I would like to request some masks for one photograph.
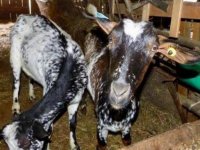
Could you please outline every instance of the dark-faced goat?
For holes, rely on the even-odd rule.
[[[135,22],[129,19],[123,19],[118,23],[110,21],[104,17],[103,19],[97,17],[97,12],[92,12],[93,17],[99,26],[91,30],[91,31],[87,36],[85,42],[85,56],[88,67],[87,71],[88,75],[88,89],[95,103],[95,108],[98,122],[97,123],[97,127],[98,149],[105,149],[107,142],[107,136],[109,131],[122,133],[122,139],[124,144],[127,145],[131,143],[131,137],[130,133],[131,127],[131,122],[136,118],[138,110],[139,103],[136,97],[138,88],[142,81],[146,71],[159,45],[158,44],[157,36],[153,30],[152,24],[147,22]]]
[[[10,60],[13,71],[14,79],[13,104],[12,109],[14,113],[19,113],[20,107],[18,98],[20,82],[20,77],[21,69],[32,79],[33,79],[43,86],[43,95],[49,91],[54,84],[57,79],[60,72],[61,65],[63,61],[67,55],[71,55],[76,62],[77,72],[78,70],[79,75],[74,78],[80,78],[80,82],[87,83],[86,68],[83,54],[79,46],[76,42],[71,39],[70,35],[69,35],[61,29],[54,23],[50,21],[46,18],[42,16],[38,16],[20,15],[11,32],[11,45]],[[74,96],[68,106],[68,110],[70,126],[70,144],[72,149],[79,148],[75,138],[75,134],[76,114],[85,86],[80,84],[79,88],[74,85],[71,86],[75,89]],[[30,99],[34,99],[33,86],[30,81],[30,86],[29,93]],[[64,79],[62,83],[65,83]],[[78,82],[74,84],[78,84]],[[76,69],[73,70],[76,71]]]

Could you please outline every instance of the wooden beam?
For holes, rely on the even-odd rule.
[[[149,20],[150,12],[150,8],[151,6],[150,5],[152,4],[148,3],[147,4],[143,6],[142,15],[142,20],[144,21],[148,21]]]
[[[124,0],[128,13],[131,13],[132,7],[131,9],[132,4],[131,0]]]
[[[178,39],[169,39],[169,41],[173,42],[185,47],[192,49],[200,49],[200,42],[195,40],[190,39],[185,37],[179,36]],[[154,29],[157,35],[162,35],[168,38],[169,38],[169,32],[163,31],[158,29]]]
[[[193,3],[189,2],[184,2],[183,5],[183,9],[182,13],[181,18],[186,19],[200,19],[200,12],[199,14],[200,6],[200,2]],[[171,17],[172,13],[172,11],[173,3],[170,3],[170,1],[168,7],[167,12],[163,11],[160,9],[156,7],[151,4],[150,5],[150,12],[149,16],[162,17]],[[119,3],[119,7],[121,15],[122,14],[127,14],[127,10],[125,4],[123,3]],[[115,9],[115,14],[117,14],[117,12]]]
[[[194,145],[194,140],[199,141],[200,133],[200,121],[195,121],[195,122],[184,124],[178,127],[177,128],[158,135],[144,140],[140,142],[134,144],[120,149],[123,150],[150,150],[148,149],[155,150],[176,150],[185,149],[185,146],[188,145],[192,146],[193,143]]]
[[[112,20],[113,20],[115,12],[116,12],[115,5],[115,0],[108,0],[109,8],[109,19]]]
[[[200,12],[199,14],[200,6],[200,2],[193,3],[189,2],[184,2],[183,5],[181,18],[188,19],[200,19]],[[169,3],[169,5],[167,11],[168,12],[163,11],[156,7],[152,5],[151,4],[150,12],[150,16],[163,17],[171,17],[172,15],[172,13],[173,3]]]
[[[30,0],[28,0],[28,2],[29,14],[32,14],[32,1]]]
[[[181,20],[182,8],[183,4],[183,0],[174,0],[173,3],[172,15],[171,19],[170,30],[170,36],[173,37],[177,38],[179,34],[179,29]]]

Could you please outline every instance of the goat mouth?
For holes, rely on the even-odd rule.
[[[118,103],[114,100],[110,100],[110,102],[109,102],[112,108],[116,110],[124,109],[127,105],[128,107],[128,104],[131,102],[129,100],[125,100],[120,102],[121,103]]]

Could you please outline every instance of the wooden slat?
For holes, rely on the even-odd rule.
[[[183,4],[183,0],[174,0],[173,3],[173,7],[171,20],[170,31],[170,36],[173,37],[177,38],[179,34],[179,30],[181,19],[182,8]]]
[[[16,8],[8,7],[7,8],[5,7],[1,9],[0,8],[0,13],[6,13],[4,12],[13,13],[28,13],[28,12],[27,8],[22,8],[24,7],[20,8],[22,7],[14,7]]]
[[[200,19],[200,12],[199,14],[200,8],[200,2],[192,3],[188,2],[184,2],[183,5],[183,9],[182,13],[181,18],[186,19]],[[151,6],[150,10],[150,14],[149,14],[150,16],[163,17],[171,17],[172,13],[172,8],[173,6],[171,2],[169,2],[169,6],[168,7],[167,12],[163,11],[160,9],[156,7],[151,4],[149,5]],[[124,3],[120,3],[119,6],[121,14],[127,14],[127,12],[126,7]],[[116,10],[115,13],[116,14],[117,14]]]
[[[9,1],[7,0],[2,0],[2,5],[3,7],[8,6],[9,6]]]
[[[119,3],[119,7],[121,15],[122,14],[126,14],[127,16],[127,9],[125,4],[123,3]],[[117,9],[115,7],[115,12],[113,13],[117,14]]]
[[[200,19],[200,12],[199,14],[200,8],[200,2],[192,3],[188,2],[184,2],[183,5],[183,9],[182,13],[181,18],[188,19]],[[152,5],[151,6],[150,12],[150,16],[165,17],[171,17],[172,13],[173,4],[171,3],[170,2],[168,7],[167,12],[165,12],[156,7]]]
[[[120,149],[121,150],[182,150],[187,149],[187,144],[192,146],[193,145],[196,139],[196,142],[199,141],[200,133],[200,121],[195,121],[195,122],[184,124],[174,129],[161,134],[155,136],[144,140],[134,144]],[[196,149],[195,146],[194,149]]]
[[[10,7],[22,7],[22,1],[20,0],[10,0]]]
[[[150,13],[150,9],[151,5],[150,7],[151,4],[149,3],[143,6],[142,17],[143,22],[144,21],[148,21],[149,19]]]
[[[28,0],[23,0],[23,5],[26,7],[28,7]]]
[[[193,26],[192,25],[193,38],[192,39],[200,41],[200,37],[199,39],[200,35],[200,23],[198,22],[192,22]]]

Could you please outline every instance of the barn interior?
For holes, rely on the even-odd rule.
[[[137,22],[142,20],[151,22],[155,28],[156,33],[163,36],[171,41],[177,43],[191,55],[200,55],[200,0],[195,2],[180,0],[86,0],[47,0],[47,2],[43,2],[39,0],[0,0],[0,96],[0,129],[12,120],[12,114],[11,110],[12,104],[12,89],[13,77],[9,59],[10,41],[9,37],[10,31],[17,18],[21,14],[41,14],[49,18],[55,22],[64,30],[69,33],[76,42],[83,48],[84,40],[87,33],[95,26],[95,22],[83,16],[82,12],[85,11],[87,3],[92,3],[97,7],[98,11],[109,17],[109,19],[118,22],[124,18],[130,18]],[[149,146],[153,150],[159,149],[163,150],[174,149],[184,150],[189,149],[196,150],[200,149],[200,122],[198,121],[200,116],[200,80],[199,70],[200,63],[196,62],[191,64],[182,64],[178,63],[172,59],[166,57],[162,54],[156,54],[140,87],[140,108],[138,117],[135,123],[133,123],[131,134],[133,144],[125,148],[122,144],[120,134],[111,133],[108,137],[108,149],[111,150],[121,149],[125,150],[134,149],[149,150]],[[79,110],[77,124],[77,140],[82,150],[90,150],[95,149],[97,143],[96,134],[96,119],[94,109],[94,105],[89,95],[87,93],[87,112]],[[57,149],[62,150],[69,149],[69,131],[68,124],[66,121],[67,115],[66,112],[60,119],[55,122],[50,145],[51,150]],[[23,73],[21,77],[20,102],[22,111],[31,108],[32,105],[42,97],[42,88],[39,84],[35,84],[36,97],[36,101],[28,101],[28,77]],[[0,150],[4,150],[9,149],[4,141],[0,141]]]

